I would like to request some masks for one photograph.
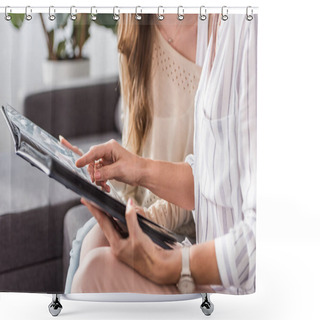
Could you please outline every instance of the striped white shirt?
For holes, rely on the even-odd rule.
[[[214,32],[211,37],[205,60],[197,94],[195,98],[195,120],[194,155],[187,156],[186,160],[191,166],[193,170],[195,186],[195,205],[194,216],[196,224],[197,244],[215,239],[216,255],[222,286],[212,286],[216,292],[239,294],[253,293],[255,289],[256,249],[256,125],[257,99],[256,92],[257,50],[257,28],[258,18],[255,14],[253,21],[247,21],[245,15],[229,15],[229,19],[220,23],[215,47]]]

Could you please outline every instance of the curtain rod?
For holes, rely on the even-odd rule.
[[[166,7],[162,6],[156,7],[147,7],[143,6],[131,7],[118,6],[114,7],[104,7],[98,6],[86,7],[78,6],[64,7],[56,6],[58,7],[50,6],[52,7],[29,6],[24,7],[18,6],[2,6],[0,9],[0,13],[17,14],[50,13],[54,14],[63,13],[75,14],[80,13],[102,14],[127,13],[150,14],[157,14],[161,11],[161,14],[176,14],[180,12],[187,14],[204,13],[208,14],[213,13],[222,13],[222,9],[229,14],[243,14],[247,13],[249,8],[252,15],[258,13],[258,7],[226,7],[228,6],[220,7],[207,7],[203,6],[195,7]]]

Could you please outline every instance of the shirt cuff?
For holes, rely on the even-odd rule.
[[[215,239],[215,248],[216,256],[220,277],[223,287],[227,288],[233,286],[238,287],[239,285],[238,281],[237,270],[235,262],[235,251],[233,238],[232,234],[229,233]]]
[[[185,161],[187,163],[191,166],[193,175],[194,175],[194,155],[192,154],[190,154],[186,156]]]

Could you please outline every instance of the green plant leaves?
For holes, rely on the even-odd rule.
[[[77,14],[77,19],[71,22],[69,19],[70,14],[56,14],[56,18],[53,24],[50,21],[49,24],[45,23],[46,16],[44,14],[40,14],[41,24],[46,37],[48,52],[48,56],[49,60],[78,59],[83,58],[82,53],[83,47],[90,36],[90,25],[94,22],[98,25],[112,29],[114,33],[116,30],[117,23],[113,18],[113,14],[100,14],[96,15],[96,20],[92,22],[90,14]],[[58,29],[65,29],[69,23],[72,23],[72,33],[70,38],[68,37],[61,41],[55,47],[55,38],[59,39],[58,34],[56,38],[55,32],[59,32]],[[25,14],[9,14],[11,17],[11,22],[14,27],[19,30],[22,26],[25,19]],[[72,52],[67,52],[66,48],[70,49],[70,43],[72,48]]]
[[[62,29],[66,27],[68,22],[69,14],[57,14],[55,19],[57,28],[61,28]]]
[[[113,15],[111,14],[99,14],[96,16],[96,20],[94,22],[99,25],[104,26],[104,27],[112,29],[114,33],[116,30],[117,22],[113,19]]]
[[[23,14],[11,14],[10,12],[9,16],[11,16],[11,22],[14,27],[19,30],[21,27],[24,21],[25,17],[25,15]]]
[[[88,39],[90,36],[89,29],[91,21],[88,14],[78,14],[76,19],[73,23],[72,44],[74,51],[74,58],[78,59],[83,58],[82,55],[82,49],[85,43]]]
[[[67,58],[66,47],[66,40],[59,42],[58,46],[57,47],[56,54],[58,58],[59,59],[65,59]]]

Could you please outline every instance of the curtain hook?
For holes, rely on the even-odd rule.
[[[5,9],[5,20],[7,21],[9,21],[13,18],[9,15],[8,10],[11,14],[12,10],[10,8],[10,6],[6,6]]]
[[[246,17],[247,21],[252,21],[253,19],[253,10],[251,6],[248,6],[246,9]],[[250,9],[251,13],[249,15],[249,11]]]
[[[29,21],[32,19],[32,14],[31,16],[32,10],[30,6],[27,6],[25,9],[25,18],[28,22]]]
[[[136,20],[141,21],[142,18],[141,13],[142,15],[142,10],[141,6],[136,6],[135,11],[135,18]],[[138,13],[138,8],[140,12],[140,14],[138,14]]]
[[[77,14],[77,10],[75,6],[71,6],[70,9],[70,18],[73,22],[74,21],[77,19],[76,12]]]
[[[50,6],[49,9],[49,19],[50,21],[54,21],[56,18],[55,13],[54,15],[55,11],[54,6]]]
[[[205,6],[201,6],[200,9],[200,20],[205,21],[207,17],[207,10]]]
[[[91,19],[92,21],[96,21],[97,17],[96,14],[97,16],[97,10],[95,6],[91,7]],[[95,14],[94,12],[95,9]]]
[[[177,17],[179,21],[182,21],[184,18],[184,10],[183,6],[179,6],[177,10],[177,15],[178,15]]]
[[[118,7],[119,6],[115,6],[113,9],[113,20],[118,21],[120,18],[119,13],[120,15],[120,11]],[[117,14],[116,12],[117,9]]]
[[[222,19],[223,21],[227,21],[228,19],[228,10],[227,6],[223,6],[221,10]]]
[[[163,6],[159,6],[158,9],[158,20],[160,21],[164,20],[164,10]],[[162,9],[162,13],[160,13],[160,9]]]

